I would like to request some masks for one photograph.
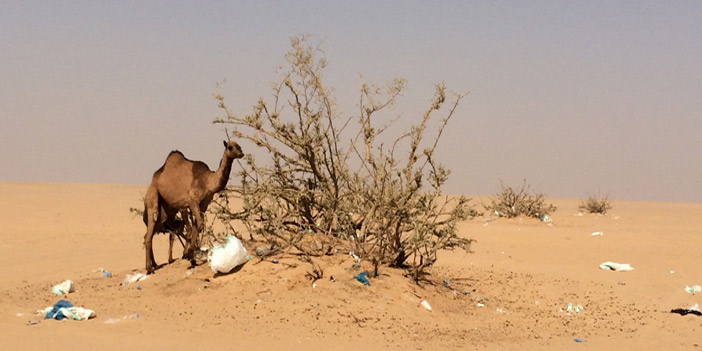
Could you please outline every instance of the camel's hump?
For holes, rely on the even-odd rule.
[[[184,154],[178,150],[174,150],[169,153],[168,157],[171,157],[173,155],[178,155],[184,158],[185,158]]]
[[[179,164],[183,162],[190,163],[194,171],[210,171],[209,167],[203,162],[199,161],[194,161],[189,159],[185,157],[183,153],[177,150],[172,150],[169,154],[164,165],[171,163]]]
[[[187,158],[183,153],[178,150],[174,150],[170,152],[167,157],[166,160],[167,161],[172,158],[185,160],[186,161],[193,162],[193,161]]]

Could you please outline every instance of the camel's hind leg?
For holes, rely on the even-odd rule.
[[[145,266],[147,274],[153,274],[156,265],[153,253],[152,243],[156,225],[159,222],[160,210],[158,198],[158,194],[153,188],[149,187],[144,199],[145,206],[144,210],[146,215],[147,223],[147,228],[144,239],[145,255]]]

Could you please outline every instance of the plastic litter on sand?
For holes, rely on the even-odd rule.
[[[136,272],[131,274],[127,274],[123,283],[121,284],[125,285],[139,281],[141,281],[148,278],[148,276],[144,274],[139,272]]]
[[[423,300],[421,303],[421,307],[422,306],[429,311],[432,311],[432,309],[430,305],[427,300]]]
[[[216,246],[212,248],[208,255],[208,260],[210,263],[211,268],[214,273],[228,273],[234,269],[234,268],[247,262],[251,257],[247,255],[247,252],[240,240],[231,234],[226,237],[226,243],[224,247],[220,246]]]
[[[65,319],[78,320],[86,320],[95,317],[95,311],[81,307],[76,307],[66,300],[60,300],[53,306],[49,306],[42,310],[37,311],[43,314],[45,319],[52,319],[61,320]]]
[[[93,271],[96,272],[101,272],[103,277],[112,277],[112,276],[111,272],[108,271],[101,267]]]
[[[568,312],[570,314],[578,314],[584,310],[583,306],[579,304],[577,305],[572,304],[574,303],[568,303],[567,305],[566,312]]]
[[[367,278],[367,272],[362,272],[357,275],[353,275],[355,276],[353,278],[365,285],[370,286],[370,283],[368,279]]]
[[[686,285],[685,290],[687,292],[694,295],[696,293],[702,292],[702,286],[698,285],[691,286],[691,287]]]
[[[103,323],[108,324],[115,324],[122,321],[129,319],[133,319],[140,318],[140,316],[138,313],[134,313],[130,315],[127,315],[117,318],[112,317],[108,317]]]
[[[633,271],[634,269],[633,267],[628,264],[624,264],[612,262],[608,261],[603,263],[599,266],[601,269],[613,271]]]
[[[62,295],[70,293],[75,291],[74,285],[72,281],[70,280],[65,280],[65,281],[52,287],[52,292],[57,295]]]

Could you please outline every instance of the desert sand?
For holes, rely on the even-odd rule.
[[[473,253],[443,252],[432,272],[432,282],[418,286],[402,276],[401,270],[387,268],[366,287],[352,278],[357,272],[345,269],[353,263],[347,252],[318,259],[325,276],[313,284],[305,275],[311,266],[293,255],[277,257],[279,263],[254,258],[234,273],[215,277],[206,263],[192,269],[183,259],[164,266],[146,280],[122,286],[126,274],[144,271],[143,222],[128,211],[129,207],[142,207],[140,200],[147,186],[70,184],[0,183],[0,325],[4,350],[91,349],[110,350],[143,349],[376,350],[441,350],[448,349],[533,350],[589,349],[594,350],[693,349],[702,345],[702,316],[671,314],[670,310],[702,303],[702,293],[691,295],[684,286],[702,284],[702,204],[613,201],[614,208],[606,215],[578,215],[578,199],[548,199],[557,206],[552,225],[528,218],[490,220],[490,215],[462,223],[461,235],[477,240],[472,247]],[[86,321],[43,320],[35,312],[53,304],[61,298],[96,311],[96,317]],[[157,263],[167,262],[167,237],[159,234],[154,242]],[[67,279],[74,281],[76,291],[60,298],[51,292],[51,287]],[[598,266],[605,261],[629,263],[635,270],[626,272],[605,271]],[[582,312],[566,311],[569,303],[582,306]],[[113,276],[104,278],[98,267],[110,271]],[[431,305],[431,312],[420,304],[424,299]]]

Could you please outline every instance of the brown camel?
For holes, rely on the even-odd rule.
[[[155,172],[144,199],[147,222],[147,229],[144,242],[146,253],[146,268],[147,274],[153,273],[156,265],[153,255],[152,244],[152,239],[158,223],[164,223],[174,218],[177,211],[188,209],[195,221],[194,225],[190,224],[189,242],[183,256],[192,260],[200,231],[204,228],[204,222],[203,215],[213,198],[214,194],[224,189],[229,179],[233,160],[244,156],[240,146],[234,141],[224,142],[225,150],[218,169],[214,173],[204,162],[187,160],[180,151],[172,151],[168,156],[163,166]],[[187,214],[184,218],[186,228],[189,223]],[[165,219],[159,218],[164,214],[168,217]]]

